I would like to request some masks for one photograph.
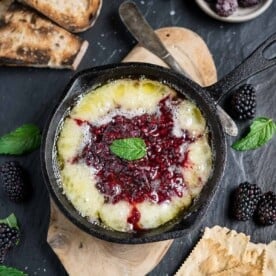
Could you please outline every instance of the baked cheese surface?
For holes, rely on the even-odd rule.
[[[135,80],[124,79],[111,82],[93,90],[82,96],[65,119],[56,143],[61,185],[66,196],[82,216],[93,222],[98,222],[112,229],[125,232],[135,230],[155,228],[173,219],[183,210],[190,206],[193,199],[198,195],[212,173],[212,154],[208,139],[208,131],[204,117],[196,105],[188,99],[176,99],[176,92],[169,87],[161,83],[145,79]],[[122,160],[109,152],[110,141],[102,133],[108,133],[108,138],[113,136],[112,130],[115,136],[122,135],[123,137],[144,135],[149,156],[151,149],[155,149],[155,155],[151,159],[146,156],[140,161],[130,161]],[[158,118],[166,115],[170,120],[171,130],[169,134],[178,144],[178,154],[179,162],[173,163],[174,157],[170,155],[169,140],[164,144],[166,137],[155,141],[158,131],[163,132],[169,127],[152,124],[149,118]],[[140,125],[148,124],[151,130],[137,129],[137,121]],[[158,148],[157,141],[169,149]],[[160,163],[160,157],[167,161],[166,157],[170,158],[167,165],[165,160]],[[126,186],[128,182],[131,187],[131,193]],[[107,153],[102,155],[101,148],[105,149]],[[94,143],[98,143],[99,147],[94,147]],[[162,122],[167,121],[165,116]],[[160,156],[156,155],[160,151]],[[170,183],[168,187],[166,182]]]

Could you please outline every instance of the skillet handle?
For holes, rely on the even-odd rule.
[[[276,43],[276,32],[264,42],[247,58],[239,65],[233,70],[215,84],[210,86],[206,88],[217,103],[222,97],[224,95],[229,92],[229,90],[237,85],[244,80],[276,64],[276,57],[269,59],[264,56],[264,52],[271,46]]]

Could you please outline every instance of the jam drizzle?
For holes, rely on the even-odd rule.
[[[128,218],[128,223],[132,224],[134,230],[140,229],[138,224],[141,215],[135,204],[148,200],[159,204],[166,201],[170,201],[173,196],[181,197],[188,191],[181,171],[188,159],[187,147],[194,139],[189,138],[186,132],[182,130],[182,134],[179,138],[173,134],[174,122],[172,109],[179,104],[179,101],[166,97],[159,102],[157,110],[154,114],[144,114],[130,118],[120,115],[114,116],[109,123],[98,126],[79,119],[74,119],[77,125],[81,127],[85,125],[89,127],[91,139],[83,148],[80,154],[73,159],[73,163],[85,162],[87,166],[91,166],[96,170],[97,182],[96,187],[105,196],[105,202],[114,204],[122,200],[129,202],[132,206],[132,210]],[[139,160],[133,161],[126,161],[112,154],[109,148],[113,140],[130,137],[140,137],[145,141],[147,148],[147,152],[146,156]]]

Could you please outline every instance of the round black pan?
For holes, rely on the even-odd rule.
[[[51,196],[60,209],[72,222],[85,231],[93,236],[112,242],[133,244],[144,243],[176,238],[184,235],[198,226],[211,202],[220,183],[224,170],[226,159],[226,140],[221,123],[216,114],[216,105],[222,97],[232,88],[245,79],[276,64],[276,58],[267,59],[264,56],[265,51],[276,41],[276,33],[260,46],[240,65],[221,80],[215,84],[206,88],[202,88],[194,82],[170,70],[158,66],[142,63],[132,63],[114,64],[88,69],[77,74],[71,81],[66,89],[63,98],[54,110],[44,131],[43,136],[43,143],[41,153],[42,168],[45,181]],[[55,142],[59,133],[60,125],[64,118],[68,114],[68,110],[74,105],[79,95],[87,93],[92,89],[113,80],[126,78],[137,79],[143,77],[165,83],[174,89],[180,94],[193,101],[201,110],[208,124],[213,155],[213,173],[198,197],[193,203],[189,210],[184,212],[174,220],[155,229],[134,233],[126,233],[110,230],[98,225],[89,223],[86,219],[80,216],[79,214],[63,193],[58,183],[55,160]]]

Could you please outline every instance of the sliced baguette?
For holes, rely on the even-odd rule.
[[[71,32],[80,32],[86,30],[93,25],[99,14],[103,0],[42,0],[19,0],[34,8],[64,28]]]
[[[63,68],[76,69],[85,53],[88,46],[88,42],[83,40],[54,24],[30,8],[18,3],[12,3],[9,7],[1,21],[0,26],[0,65],[19,66],[49,67],[54,68]]]

